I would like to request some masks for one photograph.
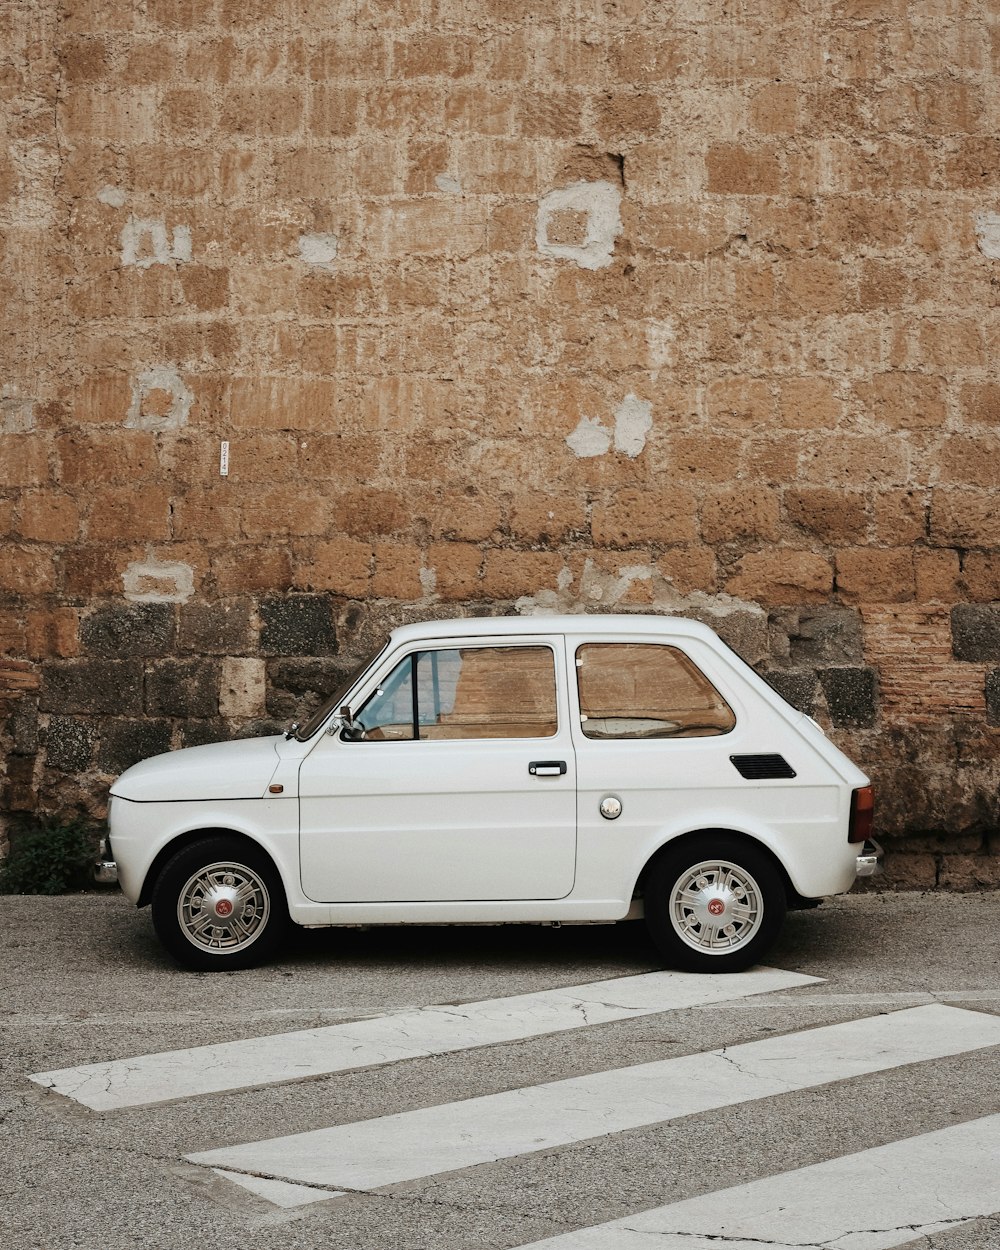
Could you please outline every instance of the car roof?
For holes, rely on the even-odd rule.
[[[717,643],[718,635],[704,623],[677,616],[628,613],[615,614],[589,614],[451,618],[401,626],[392,632],[391,640],[394,645],[429,638],[469,637],[511,637],[562,634],[579,635],[595,634],[619,636],[623,639],[654,633],[672,637],[696,638]]]

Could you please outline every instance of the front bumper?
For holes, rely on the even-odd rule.
[[[882,871],[882,862],[884,855],[883,848],[873,839],[867,839],[862,850],[857,857],[857,878],[874,876]]]

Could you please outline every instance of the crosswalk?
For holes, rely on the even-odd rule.
[[[184,1162],[274,1208],[335,1211],[341,1199],[539,1155],[755,1103],[766,1108],[789,1094],[844,1087],[867,1076],[951,1059],[974,1064],[979,1053],[1000,1045],[1000,1015],[933,1001],[662,1059],[260,1140],[232,1141],[184,1155]],[[102,1114],[400,1063],[429,1056],[455,1055],[519,1041],[770,996],[776,1001],[821,985],[818,977],[760,968],[728,976],[652,973],[460,1005],[444,1004],[321,1028],[38,1073],[29,1078],[45,1089]],[[719,1250],[829,1246],[841,1250],[889,1250],[1000,1212],[1000,1115],[992,1114],[787,1171],[772,1172],[761,1159],[759,1178],[526,1244],[523,1250]]]

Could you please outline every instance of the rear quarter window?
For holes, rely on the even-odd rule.
[[[592,739],[631,739],[701,737],[726,734],[736,726],[735,715],[726,700],[689,657],[676,647],[659,644],[631,643],[597,643],[580,645],[576,654],[582,733]]]

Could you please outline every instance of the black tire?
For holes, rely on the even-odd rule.
[[[200,971],[228,971],[256,966],[270,959],[281,942],[288,925],[287,905],[280,878],[270,858],[262,850],[236,837],[215,834],[183,847],[165,864],[152,890],[151,907],[153,924],[160,941],[181,966]]]
[[[697,839],[688,839],[675,849],[666,847],[647,873],[644,895],[646,925],[651,938],[668,966],[689,972],[738,972],[757,962],[773,944],[781,930],[786,912],[786,893],[779,871],[765,853],[739,838],[722,834],[709,834]]]

